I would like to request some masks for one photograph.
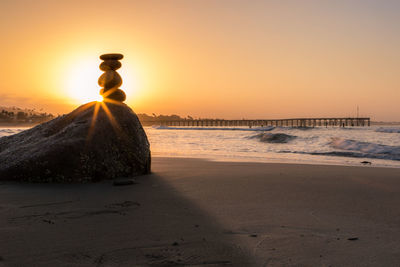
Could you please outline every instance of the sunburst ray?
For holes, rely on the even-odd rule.
[[[86,141],[87,140],[88,143],[90,141],[94,132],[95,127],[101,103],[100,102],[96,102],[95,105],[94,110],[90,127],[88,133]]]
[[[102,94],[102,95],[104,99],[106,98],[113,93],[119,89],[116,87],[109,89]]]
[[[101,106],[109,120],[115,132],[119,135],[123,134],[122,133],[122,129],[112,114],[107,106],[104,102],[101,102]]]

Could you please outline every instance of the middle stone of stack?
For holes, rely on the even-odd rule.
[[[117,61],[123,58],[123,54],[105,54],[99,57],[105,61],[100,64],[100,69],[105,72],[98,78],[98,84],[102,87],[104,87],[100,90],[100,94],[106,99],[111,99],[116,101],[123,102],[126,98],[125,93],[119,88],[122,84],[122,79],[120,75],[115,71],[121,67],[121,62]]]

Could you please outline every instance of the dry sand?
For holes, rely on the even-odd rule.
[[[138,177],[138,184],[116,187],[109,181],[94,184],[68,185],[0,183],[0,266],[144,266],[149,265],[168,266],[181,265],[218,266],[222,265],[249,266],[400,266],[400,169],[357,167],[215,162],[191,159],[153,158],[153,175]]]

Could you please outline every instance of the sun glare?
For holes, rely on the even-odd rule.
[[[102,72],[98,68],[99,63],[96,59],[92,61],[79,62],[72,67],[70,72],[67,76],[67,90],[70,97],[76,101],[80,102],[81,104],[92,101],[101,101],[104,99],[99,95],[99,90],[101,89],[97,83],[97,81]]]

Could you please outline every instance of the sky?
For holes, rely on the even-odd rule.
[[[127,94],[126,102],[137,113],[190,115],[196,118],[265,119],[300,117],[327,117],[356,116],[359,105],[359,116],[368,116],[375,120],[400,122],[400,1],[373,0],[301,0],[252,1],[246,0],[171,0],[147,1],[121,0],[106,1],[0,0],[0,37],[1,62],[0,67],[0,106],[43,109],[56,114],[68,113],[81,104],[97,99],[99,89],[97,79],[103,73],[98,69],[101,53],[124,53],[120,73],[123,79],[122,88]]]

